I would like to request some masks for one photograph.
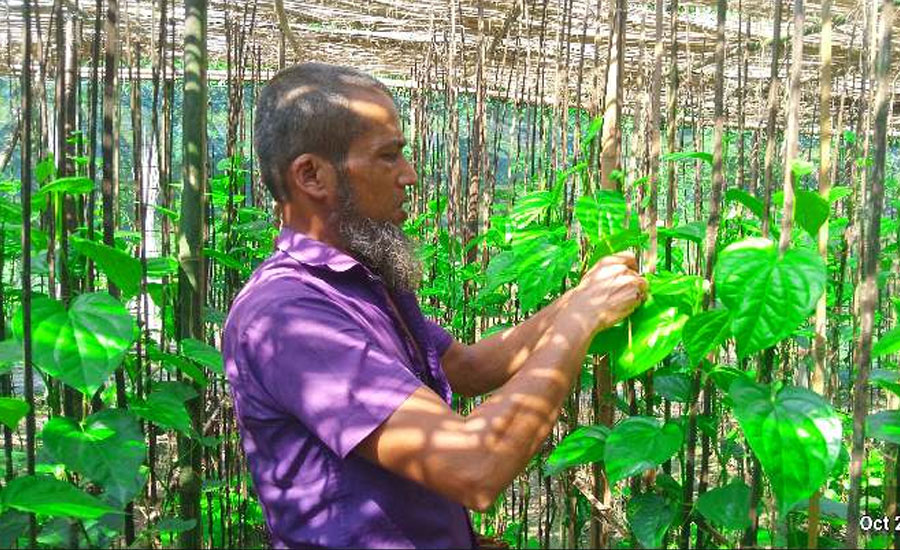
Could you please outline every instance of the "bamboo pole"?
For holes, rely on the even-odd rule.
[[[875,148],[871,169],[870,188],[867,204],[868,231],[865,240],[860,239],[861,248],[860,253],[863,279],[860,294],[861,331],[856,350],[858,366],[853,395],[853,428],[850,473],[850,491],[848,505],[848,525],[846,543],[849,548],[858,547],[862,466],[865,456],[865,418],[868,413],[868,380],[870,367],[875,313],[879,296],[877,281],[880,258],[880,229],[883,210],[888,108],[890,101],[890,72],[892,29],[895,12],[893,0],[884,0],[882,4],[881,28],[875,69],[877,82],[875,106],[874,142]]]
[[[24,386],[24,398],[29,407],[26,416],[26,474],[35,475],[35,455],[36,415],[35,404],[32,336],[32,278],[31,259],[32,169],[32,112],[33,108],[31,62],[32,49],[31,26],[31,0],[23,0],[24,38],[24,57],[21,78],[22,102],[21,115],[23,119],[21,146],[22,169],[21,174],[22,230],[22,269],[21,273]],[[33,548],[37,547],[37,522],[34,514],[29,514],[29,527],[28,534],[29,546]]]
[[[203,298],[206,294],[206,270],[202,250],[206,229],[206,201],[205,197],[207,182],[207,104],[208,98],[206,74],[207,62],[207,0],[188,0],[185,5],[185,35],[184,56],[185,76],[183,110],[183,185],[180,222],[178,230],[179,290],[178,313],[178,333],[180,337],[204,340],[202,313]],[[179,547],[188,549],[202,547],[202,532],[200,521],[201,460],[202,450],[196,440],[179,435],[178,444],[180,457],[178,487],[181,519],[197,521],[194,527],[179,534]],[[195,430],[202,434],[204,405],[202,388],[196,387],[199,395],[186,403]]]
[[[827,201],[831,188],[831,145],[832,139],[831,116],[831,48],[832,26],[831,10],[832,0],[823,0],[821,11],[822,27],[820,41],[820,71],[819,126],[820,135],[819,148],[819,195]],[[826,396],[825,384],[827,368],[826,358],[827,344],[827,321],[826,296],[824,292],[817,302],[815,320],[815,335],[813,345],[814,366],[810,382],[811,390]],[[818,548],[821,491],[817,491],[811,498],[807,534],[807,546],[813,550]],[[829,226],[827,218],[819,229],[818,236],[818,253],[827,265]]]

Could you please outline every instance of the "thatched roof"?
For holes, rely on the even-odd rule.
[[[604,73],[607,55],[611,0],[461,0],[456,4],[439,0],[398,1],[394,0],[248,0],[209,3],[209,52],[211,68],[224,68],[228,58],[228,30],[235,37],[245,32],[246,55],[261,59],[264,72],[277,69],[282,48],[286,62],[313,60],[352,65],[386,78],[411,82],[414,67],[429,67],[429,81],[439,85],[447,74],[447,54],[451,41],[457,43],[456,83],[472,88],[480,38],[484,40],[487,82],[490,92],[522,97],[542,74],[545,101],[567,83],[572,104],[581,72],[581,102],[590,102],[596,76]],[[774,11],[774,0],[740,0],[730,0],[727,26],[726,96],[730,98],[737,86],[740,48],[747,58],[747,107],[758,110],[769,78],[770,50]],[[678,63],[683,80],[703,91],[704,101],[711,108],[716,24],[715,0],[679,1],[678,28]],[[857,89],[863,16],[856,0],[834,0],[833,54],[836,96]],[[627,17],[626,96],[649,74],[655,41],[655,2],[629,1]],[[120,1],[123,48],[139,41],[146,57],[157,40],[159,1]],[[806,2],[804,33],[804,81],[809,98],[804,105],[813,106],[818,70],[821,2]],[[0,6],[0,21],[8,22],[6,32],[0,32],[0,71],[21,64],[22,0],[6,0]],[[94,2],[64,0],[68,17],[78,17],[82,26],[82,61],[89,59],[94,15]],[[784,78],[789,64],[792,2],[784,0],[782,36],[785,41],[781,73]],[[53,2],[39,0],[37,10],[40,15],[42,37],[53,56],[48,30]],[[175,56],[180,57],[183,3],[174,5]],[[669,66],[669,22],[671,2],[667,0],[663,35],[666,42],[663,60],[664,74]],[[286,41],[279,25],[278,5],[282,3],[290,33]]]

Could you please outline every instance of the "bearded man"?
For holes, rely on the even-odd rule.
[[[399,228],[407,216],[402,206],[417,175],[403,153],[405,142],[391,92],[374,78],[350,68],[308,63],[281,70],[261,92],[256,112],[254,135],[262,178],[280,207],[282,227],[274,253],[257,270],[233,302],[225,327],[223,354],[251,476],[276,548],[474,548],[476,544],[466,508],[484,511],[526,465],[551,430],[579,371],[593,335],[626,317],[644,298],[647,283],[637,274],[633,255],[606,257],[586,274],[580,284],[521,324],[467,346],[421,314],[414,292],[422,277],[414,246]],[[452,391],[468,397],[493,392],[465,418],[450,408]]]

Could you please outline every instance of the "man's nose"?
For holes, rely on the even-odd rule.
[[[404,166],[400,177],[399,182],[402,186],[409,186],[414,185],[417,181],[417,174],[413,165],[409,160],[404,157],[403,161],[405,165]]]

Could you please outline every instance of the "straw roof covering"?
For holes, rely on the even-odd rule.
[[[265,71],[277,69],[282,47],[286,63],[314,60],[355,66],[400,84],[412,82],[414,66],[429,72],[424,81],[443,87],[447,74],[450,45],[456,43],[455,80],[460,87],[474,87],[480,39],[484,41],[486,82],[490,93],[537,100],[527,92],[541,89],[544,101],[551,101],[566,84],[570,103],[587,103],[596,97],[594,82],[604,74],[609,40],[611,0],[458,0],[457,4],[443,0],[245,0],[238,2],[210,1],[208,40],[211,75],[215,79],[228,60],[228,34],[246,32],[246,51],[255,66],[257,54]],[[730,0],[726,32],[726,96],[733,104],[739,69],[739,51],[743,49],[748,68],[746,82],[748,125],[759,116],[769,77],[774,10],[774,0]],[[716,26],[715,0],[679,1],[678,28],[678,63],[682,82],[700,91],[707,111],[711,110]],[[858,0],[834,0],[833,62],[835,96],[858,89],[863,13]],[[625,93],[648,87],[655,37],[655,2],[628,0]],[[159,1],[120,0],[122,48],[140,41],[145,59],[157,40]],[[821,2],[806,2],[804,32],[804,110],[814,105],[818,79]],[[6,32],[0,32],[0,71],[7,72],[21,63],[23,0],[5,0],[0,6],[0,22],[6,22]],[[89,58],[95,2],[64,0],[68,16],[81,20],[82,62]],[[784,0],[782,35],[784,42],[781,75],[785,79],[789,65],[792,2]],[[53,55],[48,30],[53,5],[51,0],[38,0],[37,4],[43,39]],[[671,0],[665,1],[663,76],[669,68],[669,35]],[[176,57],[180,57],[183,2],[175,4],[173,24]],[[280,26],[278,5],[283,5],[284,22],[291,29],[286,40]],[[543,78],[543,87],[534,86],[537,78]]]

